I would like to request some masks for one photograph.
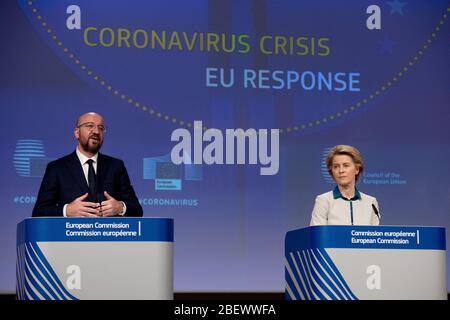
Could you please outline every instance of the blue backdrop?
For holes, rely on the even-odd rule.
[[[146,216],[171,217],[175,219],[175,291],[284,291],[284,235],[289,230],[307,226],[316,195],[334,187],[323,163],[324,154],[335,144],[352,144],[364,154],[366,170],[357,188],[378,198],[384,225],[450,226],[450,173],[449,86],[450,82],[449,9],[447,1],[190,1],[20,1],[1,1],[0,30],[2,45],[0,53],[1,171],[2,183],[0,221],[0,291],[14,291],[16,224],[30,215],[46,164],[74,150],[73,126],[79,114],[94,110],[104,116],[108,128],[102,152],[124,160]],[[258,165],[196,165],[174,166],[170,161],[172,131],[178,128],[192,129],[193,120],[201,120],[206,128],[280,128],[280,167],[277,175],[261,176]]]

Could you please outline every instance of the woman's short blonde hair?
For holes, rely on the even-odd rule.
[[[355,178],[357,182],[359,178],[364,169],[363,157],[359,151],[355,148],[351,146],[347,145],[337,145],[331,149],[326,158],[326,162],[329,174],[333,177],[332,172],[332,166],[333,158],[337,155],[346,155],[352,158],[352,159],[359,171]]]

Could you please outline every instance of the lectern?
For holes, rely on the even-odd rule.
[[[447,299],[446,280],[446,254],[445,229],[440,227],[366,226],[315,226],[288,232],[285,239],[285,298],[292,300],[345,300],[368,299]]]
[[[28,218],[19,223],[17,229],[16,295],[18,299],[25,300],[123,299],[173,299],[173,220],[165,218],[61,218]]]

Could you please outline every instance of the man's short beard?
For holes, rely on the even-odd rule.
[[[85,152],[93,153],[93,154],[97,153],[100,149],[102,145],[102,143],[100,143],[96,146],[90,146],[89,143],[89,138],[85,143],[81,143],[81,146]]]

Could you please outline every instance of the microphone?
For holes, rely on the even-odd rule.
[[[374,211],[374,212],[378,218],[379,221],[381,221],[381,220],[378,210],[374,204],[372,202],[372,207]]]

